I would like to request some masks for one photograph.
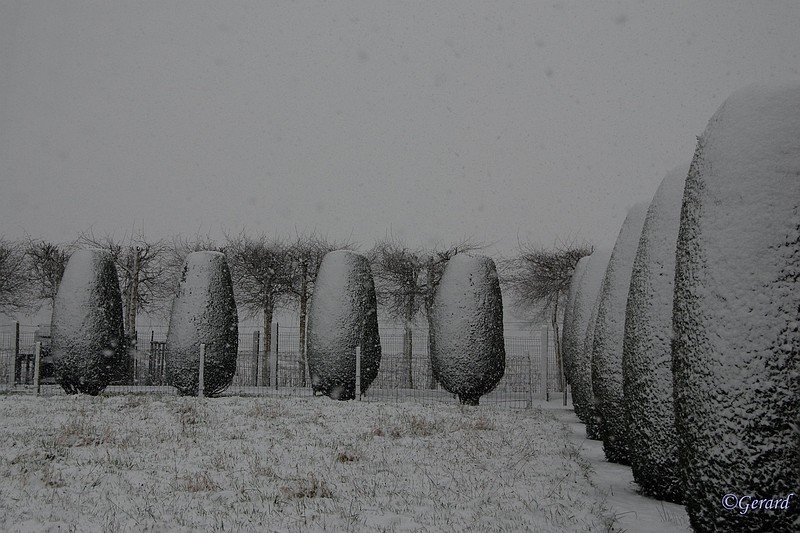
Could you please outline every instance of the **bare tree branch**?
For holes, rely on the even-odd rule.
[[[577,244],[572,241],[557,241],[551,249],[520,243],[519,254],[515,257],[503,262],[501,272],[501,282],[514,294],[517,304],[524,308],[533,309],[538,308],[541,317],[549,315],[550,324],[553,329],[556,352],[559,368],[563,369],[559,328],[559,313],[562,308],[562,302],[566,297],[575,267],[580,258],[592,253],[593,247],[586,243]],[[562,386],[564,385],[562,370]]]
[[[25,253],[27,261],[28,274],[35,289],[35,296],[40,302],[36,307],[38,310],[41,306],[41,301],[48,301],[51,305],[57,293],[68,259],[74,250],[75,244],[56,244],[41,240],[36,241],[29,237],[25,245]]]
[[[0,312],[11,312],[11,313],[30,308],[33,295],[33,287],[26,263],[23,246],[18,243],[4,240],[0,237]]]

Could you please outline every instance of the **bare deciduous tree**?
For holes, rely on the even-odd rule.
[[[592,253],[593,249],[590,244],[558,241],[551,249],[527,244],[519,244],[519,255],[504,262],[501,281],[513,292],[518,306],[529,309],[538,309],[542,317],[548,316],[554,333],[554,341],[557,359],[560,371],[562,386],[564,377],[559,328],[559,313],[562,312],[561,304],[566,297],[576,264],[583,257]]]
[[[263,313],[264,336],[264,346],[268,349],[271,345],[271,326],[275,309],[285,305],[290,301],[293,292],[294,270],[292,251],[292,246],[280,238],[267,236],[263,234],[253,237],[243,231],[235,236],[228,236],[226,250],[233,280],[237,304],[254,316],[259,313]],[[266,377],[264,369],[258,370]]]
[[[25,259],[23,246],[18,243],[4,240],[0,238],[0,312],[16,312],[30,307],[32,294],[32,285]]]
[[[49,302],[51,306],[56,295],[68,260],[73,250],[73,245],[54,244],[43,240],[34,240],[29,237],[25,246],[28,274],[33,284],[37,299]]]
[[[402,320],[404,325],[403,346],[403,368],[399,386],[406,388],[414,388],[412,368],[413,354],[413,323],[425,294],[422,260],[420,251],[411,249],[398,239],[390,238],[376,244],[371,253],[376,284],[376,290],[379,301],[385,305],[389,315]]]

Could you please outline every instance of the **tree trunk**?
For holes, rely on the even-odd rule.
[[[433,323],[432,312],[435,289],[434,276],[434,263],[432,257],[428,259],[427,272],[427,280],[425,300],[425,311],[428,323],[428,337],[427,378],[427,389],[436,389],[437,383],[433,372],[432,357],[434,350]]]
[[[556,358],[556,363],[558,367],[558,376],[560,389],[560,393],[566,390],[566,384],[561,346],[558,323],[558,302],[556,301],[553,307],[553,310],[551,318],[551,323],[553,330],[553,339]]]
[[[413,332],[412,327],[414,303],[414,296],[412,293],[406,305],[404,320],[403,353],[403,364],[404,368],[400,371],[405,374],[401,379],[401,386],[405,388],[414,389],[413,376]]]
[[[136,326],[137,313],[140,300],[139,285],[141,266],[141,250],[137,247],[134,251],[133,266],[133,272],[131,296],[131,301],[130,324],[128,346],[128,357],[126,371],[130,383],[133,383],[135,366],[134,363],[136,351],[138,350],[138,336]]]
[[[123,316],[125,334],[127,335],[130,330],[130,314],[132,295],[132,280],[131,273],[133,268],[131,252],[129,248],[124,257],[123,280],[122,294],[124,299],[123,303],[124,309],[123,308],[124,318]],[[123,255],[121,251],[119,255]]]
[[[308,287],[307,283],[308,269],[307,263],[304,259],[301,263],[301,284],[299,302],[300,307],[299,314],[299,355],[300,353],[299,368],[300,386],[307,387],[306,374],[306,325],[307,315],[308,293]]]
[[[437,382],[433,372],[432,357],[434,349],[434,342],[432,318],[430,314],[430,310],[427,310],[428,324],[428,355],[426,363],[427,363],[427,389],[437,389]]]
[[[139,282],[141,265],[140,258],[140,250],[136,248],[133,255],[133,264],[131,286],[131,300],[130,302],[128,330],[132,348],[136,350],[136,323],[137,311],[139,303]]]
[[[274,305],[272,297],[270,296],[265,300],[263,308],[264,328],[263,344],[265,356],[262,360],[261,368],[259,368],[262,378],[262,383],[266,385],[269,384],[270,380],[269,356],[268,355],[271,349],[271,324],[273,320]]]

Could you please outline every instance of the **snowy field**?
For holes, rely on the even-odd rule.
[[[123,530],[223,530],[522,531],[613,531],[616,512],[609,509],[591,479],[593,470],[568,435],[570,428],[547,409],[513,410],[485,407],[337,402],[324,398],[228,398],[206,399],[133,395],[101,397],[41,397],[1,395],[0,410],[0,529],[7,531],[45,530],[62,531]]]

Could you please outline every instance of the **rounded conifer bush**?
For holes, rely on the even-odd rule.
[[[502,299],[497,272],[493,260],[487,257],[459,254],[448,260],[435,294],[432,310],[432,323],[433,349],[431,355],[433,374],[444,389],[458,396],[461,404],[478,405],[480,397],[494,389],[504,374],[505,366],[505,353],[503,331],[503,312]]]
[[[338,400],[354,400],[356,392],[356,366],[355,349],[360,346],[361,360],[361,393],[365,392],[377,375],[381,358],[381,347],[378,329],[376,293],[371,268],[367,258],[355,252],[337,249],[326,254],[320,266],[311,300],[308,321],[308,362],[313,391]]]
[[[592,386],[605,454],[608,461],[624,464],[629,464],[627,416],[624,409],[623,396],[622,357],[626,306],[632,268],[648,204],[640,203],[630,209],[618,235],[605,274],[599,295],[592,350]]]
[[[671,342],[676,243],[678,234],[681,206],[688,167],[684,165],[673,170],[663,179],[648,209],[634,261],[627,304],[622,360],[624,403],[629,419],[629,437],[630,459],[634,479],[646,494],[662,499],[678,502],[682,501],[682,486],[678,469],[677,437],[674,424]]]
[[[172,305],[166,342],[166,355],[165,366],[167,382],[177,388],[179,395],[197,395],[199,387],[200,346],[205,343],[204,394],[208,396],[217,396],[229,386],[235,373],[238,347],[238,315],[232,287],[230,271],[224,253],[212,251],[192,252],[187,256],[177,294]]]
[[[576,272],[581,269],[577,282],[570,326],[564,329],[565,344],[572,343],[573,356],[571,375],[572,398],[575,413],[586,425],[587,438],[600,440],[599,427],[595,410],[591,379],[591,357],[596,317],[596,306],[601,285],[610,256],[611,250],[596,249],[591,255],[581,258],[576,267]]]
[[[733,93],[716,112],[700,138],[686,182],[677,246],[673,325],[675,332],[673,351],[675,409],[680,465],[685,483],[686,505],[693,529],[700,531],[800,531],[800,428],[800,329],[798,325],[800,260],[800,82],[771,86],[754,86]],[[737,502],[724,496],[730,493],[751,498]]]
[[[124,374],[126,354],[121,295],[115,265],[110,255],[104,251],[89,249],[74,252],[68,262],[53,303],[51,352],[54,363],[56,380],[68,394],[81,393],[96,395],[103,391],[107,385]]]
[[[570,282],[567,300],[564,307],[564,313],[561,331],[562,341],[561,343],[565,377],[567,382],[572,387],[574,362],[576,358],[577,344],[577,337],[576,333],[577,325],[574,320],[575,301],[580,278],[583,276],[586,263],[579,260],[576,264]]]

